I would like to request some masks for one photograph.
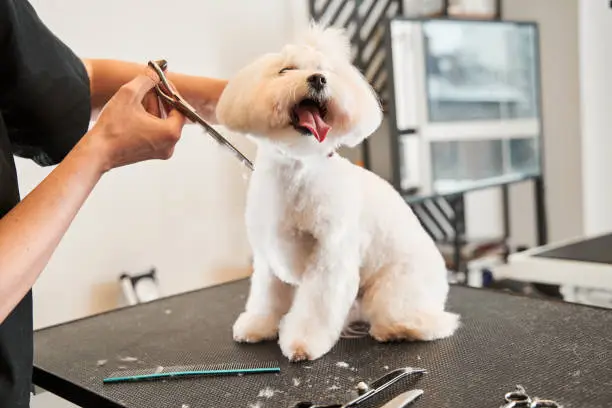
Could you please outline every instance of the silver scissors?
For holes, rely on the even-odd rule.
[[[505,394],[504,398],[506,402],[501,408],[562,408],[556,401],[551,400],[547,400],[536,398],[532,399],[526,392],[525,388],[520,385],[517,385],[515,390]]]
[[[252,162],[245,156],[232,144],[204,120],[188,102],[181,97],[171,85],[167,79],[164,72],[167,66],[167,61],[163,60],[157,61],[149,61],[148,64],[156,73],[160,79],[160,83],[155,86],[155,90],[159,97],[172,106],[192,121],[199,124],[204,127],[207,132],[220,144],[228,149],[245,165],[252,171],[254,168]]]
[[[292,408],[357,408],[362,406],[367,400],[391,386],[401,379],[414,374],[421,374],[426,373],[426,369],[418,368],[406,367],[391,371],[368,385],[364,383],[358,384],[359,396],[349,402],[342,404],[326,404],[322,405],[309,402],[300,402]],[[423,390],[417,389],[402,393],[380,408],[405,408],[417,399],[423,394]]]

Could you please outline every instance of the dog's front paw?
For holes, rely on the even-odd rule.
[[[243,312],[238,318],[234,324],[233,329],[233,337],[236,342],[253,343],[260,342],[266,340],[271,340],[276,338],[278,334],[278,325],[279,321],[277,317],[269,315],[263,315],[246,312]]]
[[[293,362],[309,360],[315,360],[321,357],[331,350],[339,336],[332,335],[329,330],[320,325],[314,324],[312,320],[299,323],[289,320],[282,321],[279,337],[279,345],[284,356]]]

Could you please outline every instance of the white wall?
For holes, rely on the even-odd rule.
[[[544,123],[544,169],[549,232],[549,241],[557,241],[584,234],[583,221],[584,213],[582,199],[582,167],[583,163],[581,135],[578,26],[578,0],[504,0],[503,17],[509,20],[522,20],[535,21],[539,24],[541,61],[543,119]],[[513,240],[518,243],[535,244],[534,225],[535,220],[533,190],[530,182],[511,188],[511,209]],[[598,1],[586,0],[594,3]]]
[[[596,234],[612,231],[612,225],[612,113],[612,81],[610,77],[612,70],[612,12],[607,1],[580,0],[579,13],[579,20],[581,103],[583,146],[582,150],[584,167],[583,173],[585,220],[585,233]]]
[[[545,164],[549,218],[550,240],[558,240],[580,235],[591,235],[612,231],[612,183],[609,178],[612,173],[612,140],[610,133],[612,118],[609,111],[612,104],[612,81],[609,76],[612,71],[612,10],[607,1],[583,0],[505,0],[504,17],[511,19],[534,19],[540,23],[544,96],[545,144],[546,153]],[[523,189],[513,202],[513,213],[520,214],[528,210],[532,192]],[[531,213],[527,216],[520,216],[518,230],[526,231],[533,219]]]
[[[150,162],[116,170],[105,176],[80,213],[35,287],[35,326],[40,327],[76,318],[120,305],[117,278],[123,272],[142,272],[153,266],[158,268],[163,296],[219,282],[244,273],[249,264],[250,251],[246,240],[242,218],[246,184],[240,164],[230,155],[224,153],[198,126],[187,126],[173,159],[168,161]],[[307,15],[285,0],[262,0],[245,2],[236,0],[177,0],[170,3],[157,0],[109,0],[102,2],[71,0],[32,0],[33,4],[43,21],[80,56],[121,59],[145,63],[151,59],[167,58],[171,70],[208,76],[229,77],[249,60],[261,53],[276,49],[289,40],[295,29],[307,23]],[[18,168],[22,194],[26,194],[52,169],[39,167],[25,160],[18,160]],[[254,155],[254,145],[239,136],[229,137],[250,156]]]

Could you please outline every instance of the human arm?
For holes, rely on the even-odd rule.
[[[87,59],[82,59],[87,70],[90,80],[92,111],[98,111],[120,87],[131,80],[142,72],[145,64],[109,59]],[[166,75],[183,97],[206,119],[214,123],[216,122],[214,112],[217,102],[227,83],[227,80],[176,73],[169,70]]]
[[[150,76],[140,75],[124,86],[111,98],[96,123],[48,176],[29,194],[0,220],[0,324],[4,321],[16,305],[34,284],[76,215],[104,173],[114,168],[149,159],[166,159],[172,155],[174,147],[180,136],[184,119],[177,111],[171,111],[165,120],[152,115],[145,110],[142,101],[149,90],[153,87],[155,74],[150,72]]]

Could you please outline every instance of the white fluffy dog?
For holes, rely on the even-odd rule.
[[[381,107],[371,87],[350,61],[350,45],[343,31],[312,25],[302,43],[287,45],[278,53],[264,55],[240,71],[227,85],[216,108],[218,122],[232,130],[252,136],[259,148],[248,190],[246,217],[249,240],[253,250],[254,268],[246,310],[239,316],[233,328],[234,339],[242,343],[278,339],[283,354],[292,361],[317,359],[327,353],[337,342],[346,324],[356,320],[369,323],[371,336],[379,341],[430,340],[451,336],[459,325],[459,316],[445,311],[448,288],[446,267],[439,251],[401,196],[385,180],[333,153],[340,146],[356,146],[377,129],[382,119]]]

